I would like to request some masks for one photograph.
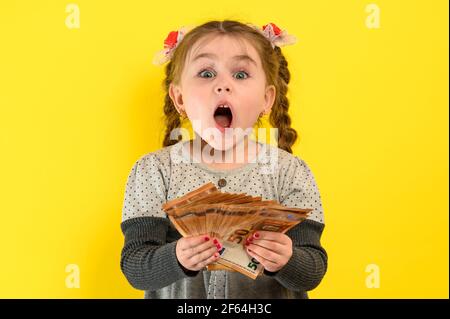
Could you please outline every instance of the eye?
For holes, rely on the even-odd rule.
[[[208,70],[203,70],[197,74],[199,75],[199,76],[203,78],[209,78],[213,77],[214,73]],[[205,77],[201,75],[203,75],[208,75]]]
[[[244,71],[240,71],[234,74],[238,75],[235,77],[238,79],[245,79],[249,77],[248,73]]]

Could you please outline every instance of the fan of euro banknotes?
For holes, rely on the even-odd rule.
[[[256,197],[241,193],[229,193],[218,190],[213,183],[209,182],[179,198],[169,201],[162,206],[164,210],[175,227],[183,237],[207,234],[220,240],[223,247],[220,252],[220,258],[215,262],[207,266],[207,270],[226,270],[239,272],[253,279],[262,273],[263,267],[259,262],[247,254],[244,248],[245,239],[258,230],[272,231],[284,233],[307,218],[308,213],[313,210],[309,208],[302,209],[285,207],[275,200],[264,200],[260,197]]]

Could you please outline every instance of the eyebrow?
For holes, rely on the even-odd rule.
[[[237,55],[232,58],[233,60],[242,61],[247,61],[253,63],[257,68],[257,63],[249,56],[245,54],[240,54],[242,55]],[[214,59],[218,56],[212,53],[200,53],[202,54],[198,54],[192,61],[193,62],[201,58],[205,58]]]

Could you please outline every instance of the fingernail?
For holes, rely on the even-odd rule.
[[[253,237],[250,237],[246,240],[249,242],[251,242],[253,239]]]
[[[213,243],[217,245],[218,243],[217,239],[215,239],[214,238]]]
[[[254,238],[259,238],[260,236],[260,234],[258,233],[254,233],[253,237],[254,235]]]
[[[245,246],[249,246],[250,244],[251,243],[247,242],[246,241]]]
[[[214,255],[215,258],[219,257],[219,255],[220,254],[216,253]]]
[[[211,239],[207,236],[205,236],[204,239],[205,241],[209,241]]]
[[[216,246],[219,251],[223,248],[222,247],[221,245],[216,245]]]

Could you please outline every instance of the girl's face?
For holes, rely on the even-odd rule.
[[[185,112],[192,124],[194,131],[213,148],[219,150],[226,150],[238,143],[244,136],[243,131],[250,132],[261,113],[268,114],[274,102],[276,92],[274,85],[266,86],[266,79],[258,52],[247,40],[223,35],[202,38],[192,48],[186,58],[186,63],[181,76],[180,85],[170,84],[169,94],[179,112]]]

